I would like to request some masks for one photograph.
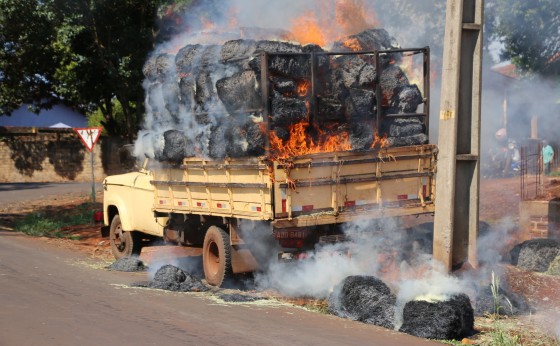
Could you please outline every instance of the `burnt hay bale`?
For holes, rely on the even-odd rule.
[[[388,117],[383,120],[380,131],[384,134],[386,134],[390,137],[404,137],[411,136],[419,134],[424,133],[425,127],[421,120],[417,117]]]
[[[530,310],[529,306],[523,297],[500,287],[498,293],[497,302],[489,285],[483,289],[479,291],[474,303],[475,307],[474,312],[476,316],[484,316],[488,314],[494,314],[510,316],[528,313]]]
[[[307,118],[308,112],[305,102],[298,99],[285,97],[275,92],[272,102],[271,109],[271,115],[272,125],[275,126],[287,127],[294,124],[298,123]]]
[[[297,91],[297,83],[293,79],[280,76],[270,76],[270,80],[273,90],[285,96],[292,96],[296,95]]]
[[[376,101],[375,94],[373,91],[361,89],[349,89],[349,94],[345,101],[346,119],[350,122],[355,119],[373,119],[376,112]]]
[[[261,96],[258,91],[256,76],[254,71],[243,71],[243,72],[235,74],[233,76],[220,79],[216,83],[217,94],[227,111],[231,114],[244,110],[253,110],[259,108],[261,104]]]
[[[342,281],[335,289],[329,300],[329,310],[338,316],[376,325],[390,329],[394,329],[395,315],[395,308],[396,298],[387,285],[377,278],[370,276],[349,276]]]
[[[372,91],[376,77],[376,67],[368,63],[358,56],[341,56],[337,58],[336,57],[334,66],[338,69],[340,69],[340,76],[343,83],[347,88],[362,88],[367,87]]]
[[[317,111],[319,119],[315,119],[315,121],[322,122],[329,122],[331,121],[340,122],[344,121],[344,108],[340,101],[335,99],[327,98],[317,97]]]
[[[474,313],[468,296],[464,294],[457,294],[452,296],[447,300],[434,302],[422,300],[416,300],[407,302],[404,307],[403,312],[403,323],[399,331],[419,337],[444,340],[459,339],[469,335],[472,331],[474,326]]]
[[[195,99],[198,111],[204,111],[208,110],[209,103],[214,99],[217,94],[215,90],[214,85],[211,74],[206,72],[201,72],[203,73],[198,74],[195,80]]]
[[[249,61],[249,67],[259,75],[260,75],[261,71],[261,52],[276,53],[302,53],[302,47],[298,45],[287,42],[279,41],[266,40],[257,41],[254,54],[254,58]],[[286,66],[288,64],[284,64],[279,61],[276,64],[275,69],[281,68]],[[270,59],[269,61],[269,69],[270,67]]]
[[[142,69],[144,76],[153,82],[156,81],[162,81],[168,78],[169,75],[172,75],[175,70],[174,56],[169,54],[160,54],[151,57],[146,61]]]
[[[405,86],[409,85],[409,81],[406,75],[403,70],[399,67],[395,65],[391,65],[391,66],[383,70],[380,77],[380,83],[383,94],[384,99],[388,101],[392,99],[394,95],[398,95],[398,92]]]
[[[255,51],[257,47],[256,41],[252,40],[242,39],[236,39],[225,42],[222,47],[220,52],[221,60],[225,62],[238,61],[243,61],[251,58]]]
[[[195,80],[191,77],[182,77],[179,81],[179,96],[180,102],[185,108],[189,112],[193,111],[195,104]]]
[[[426,134],[422,133],[421,134],[411,135],[413,136],[401,137],[389,137],[387,138],[389,145],[389,146],[393,147],[408,146],[419,145],[428,143],[428,137]]]
[[[145,271],[147,268],[144,263],[137,258],[133,257],[123,257],[110,264],[107,269],[116,271],[129,272],[134,272]]]
[[[367,150],[370,149],[373,143],[373,127],[371,121],[357,121],[349,124],[349,139],[351,144],[352,150],[357,151]]]
[[[423,98],[421,93],[417,85],[413,84],[400,87],[393,95],[388,105],[398,111],[398,113],[415,113],[419,105],[423,102]]]
[[[384,29],[368,29],[359,33],[348,36],[340,40],[336,41],[333,45],[332,51],[347,51],[360,50],[364,51],[385,50],[397,48],[398,46],[395,39]]]
[[[172,265],[164,265],[157,271],[152,281],[148,282],[148,287],[151,288],[182,292],[202,292],[207,291],[210,289],[203,284],[201,280],[185,272],[179,268]]]
[[[243,128],[243,129],[247,143],[247,148],[245,152],[246,156],[261,156],[265,154],[266,136],[259,124],[249,121]]]
[[[517,266],[520,268],[531,271],[539,272],[543,272],[547,271],[551,263],[560,253],[560,242],[552,239],[546,239],[540,238],[538,239],[534,239],[528,240],[522,243],[519,252],[517,260]]]
[[[175,130],[169,130],[164,132],[163,136],[164,138],[164,145],[162,153],[161,161],[181,162],[186,155],[187,141],[183,133],[183,132]]]
[[[190,73],[194,69],[200,64],[201,54],[205,47],[199,44],[193,45],[187,45],[180,49],[177,53],[175,58],[175,62],[177,69],[178,73]]]

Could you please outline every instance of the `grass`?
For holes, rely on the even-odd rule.
[[[72,209],[58,212],[35,212],[28,214],[20,221],[16,223],[14,229],[19,232],[32,236],[40,237],[59,238],[78,240],[78,236],[68,234],[62,230],[67,227],[92,223],[93,221],[94,206],[90,203],[83,203]]]

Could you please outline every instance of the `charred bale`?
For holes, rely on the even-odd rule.
[[[149,282],[148,287],[151,288],[182,292],[202,292],[207,291],[210,289],[203,284],[201,280],[185,272],[179,268],[172,265],[164,265],[157,271],[152,281]]]
[[[304,78],[309,78],[311,73],[311,60],[309,56],[305,55],[293,55],[271,54],[269,57],[268,65],[270,73],[279,75],[287,77],[303,79]]]
[[[421,134],[425,132],[425,127],[422,121],[417,117],[386,117],[382,122],[380,130],[382,134],[386,134],[390,137],[406,137]]]
[[[179,95],[180,103],[186,108],[187,112],[191,112],[194,110],[196,102],[195,101],[195,81],[191,76],[186,76],[179,79]]]
[[[181,162],[186,155],[186,150],[187,142],[184,133],[180,131],[174,130],[169,130],[164,132],[163,136],[164,138],[164,145],[161,160],[164,161],[177,162]]]
[[[180,49],[177,53],[175,57],[175,62],[178,73],[190,73],[194,70],[196,71],[197,67],[200,65],[201,55],[205,47],[199,44],[193,45],[187,45]]]
[[[339,316],[391,329],[393,329],[395,321],[395,306],[396,298],[387,285],[377,278],[370,276],[349,276],[342,281],[335,289],[329,300],[329,310]]]
[[[373,119],[376,112],[376,101],[375,94],[373,91],[361,89],[349,89],[349,94],[345,101],[346,118],[348,122],[351,122],[355,119]]]
[[[208,111],[210,104],[214,99],[217,96],[211,74],[206,72],[201,72],[203,73],[198,74],[195,80],[195,99],[197,107],[196,106],[197,111]]]
[[[169,114],[172,119],[177,123],[179,122],[180,89],[178,84],[174,81],[167,81],[162,84],[162,95],[165,109]]]
[[[394,147],[407,146],[420,145],[428,143],[428,137],[426,134],[422,133],[421,134],[411,135],[413,136],[401,137],[389,137],[387,138],[389,145]]]
[[[225,117],[220,120],[218,124],[212,127],[209,143],[209,151],[210,157],[217,159],[229,157],[243,157],[247,156],[249,151],[259,154],[264,146],[264,135],[259,132],[254,126],[250,120],[244,119],[236,119],[232,117]]]
[[[246,154],[248,156],[261,156],[265,154],[266,138],[266,134],[262,129],[260,124],[249,121],[243,128],[245,135],[247,143]]]
[[[256,76],[254,71],[245,71],[233,75],[233,76],[220,79],[216,83],[217,94],[227,111],[231,114],[245,110],[253,110],[259,108],[261,103],[261,96],[258,91]]]
[[[344,108],[340,101],[335,99],[327,98],[317,97],[317,111],[319,119],[315,119],[315,121],[320,122],[327,122],[336,121],[340,122],[344,121]]]
[[[134,272],[145,271],[147,268],[144,263],[137,258],[133,257],[123,257],[110,264],[107,269],[116,271],[129,272]]]
[[[286,42],[279,41],[265,40],[261,41],[257,41],[254,56],[254,58],[250,60],[249,64],[250,68],[254,71],[259,75],[261,74],[261,52],[276,53],[302,53],[302,46]],[[283,64],[278,64],[279,66],[283,66]],[[269,65],[270,67],[270,60]]]
[[[420,300],[410,301],[405,304],[403,311],[403,323],[399,331],[416,336],[425,338],[445,340],[456,339],[460,339],[471,334],[474,327],[474,313],[468,296],[464,294],[457,294],[452,296],[447,300],[434,302],[430,301]]]
[[[389,106],[394,109],[399,113],[414,113],[417,109],[420,104],[423,103],[423,98],[421,93],[417,85],[413,84],[414,85],[409,85],[403,86],[396,90],[393,96],[389,102]]]
[[[374,136],[372,122],[365,120],[360,121],[356,121],[349,124],[349,139],[351,144],[352,150],[359,151],[367,150],[371,148],[373,143],[373,138]]]
[[[307,119],[308,111],[305,102],[299,99],[285,97],[279,94],[275,93],[272,101],[271,110],[271,118],[273,126],[287,127]]]
[[[380,83],[383,94],[384,103],[385,102],[389,103],[392,98],[399,93],[402,87],[409,85],[409,81],[406,75],[399,66],[392,65],[391,66],[383,70],[380,77]]]
[[[384,29],[368,29],[359,33],[351,35],[335,42],[333,45],[332,51],[366,51],[385,50],[394,49],[398,47],[395,39]]]
[[[552,239],[545,239],[542,238],[538,239],[534,239],[528,240],[522,243],[520,249],[517,262],[518,267],[526,270],[538,272],[543,272],[547,271],[551,263],[560,253],[560,242]]]
[[[358,56],[341,56],[335,59],[334,65],[338,69],[340,69],[340,76],[344,85],[348,88],[368,88],[373,91],[374,84],[376,77],[376,70],[374,65],[369,64]]]
[[[272,85],[273,90],[274,90],[280,94],[286,96],[295,96],[297,92],[297,83],[293,79],[279,76],[271,76],[270,81]]]
[[[160,54],[150,57],[146,62],[143,67],[143,73],[146,78],[153,82],[156,81],[163,81],[175,72],[174,56],[169,54]]]
[[[276,136],[277,137],[284,142],[288,141],[290,138],[290,133],[286,128],[282,127],[275,127],[273,131]]]
[[[484,316],[488,314],[493,314],[509,316],[522,314],[530,312],[529,306],[523,297],[500,287],[496,298],[495,297],[490,286],[488,286],[478,292],[475,303],[475,308],[474,312],[476,316]]]
[[[240,39],[227,41],[223,44],[220,55],[223,62],[230,63],[246,62],[252,57],[257,47],[255,40]]]

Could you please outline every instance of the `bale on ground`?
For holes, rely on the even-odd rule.
[[[135,257],[122,257],[111,264],[106,269],[117,271],[128,272],[132,272],[145,271],[147,268],[144,263]]]
[[[179,268],[172,265],[164,265],[157,271],[152,281],[148,283],[148,288],[153,288],[173,291],[182,292],[202,292],[207,291],[210,289],[203,284],[201,280],[185,272]]]
[[[396,298],[389,288],[384,282],[377,278],[372,276],[349,276],[342,281],[335,289],[329,300],[329,310],[338,316],[347,318],[392,329],[394,328],[395,318],[395,308]]]
[[[464,294],[457,294],[444,301],[438,301],[416,300],[407,302],[404,307],[403,312],[403,323],[399,331],[416,336],[425,338],[445,340],[456,339],[460,339],[470,334],[474,327],[474,313],[468,296]]]
[[[551,263],[560,253],[560,242],[550,239],[538,238],[540,239],[534,239],[528,240],[522,243],[520,249],[517,261],[517,266],[523,269],[538,272],[543,272],[547,271]]]

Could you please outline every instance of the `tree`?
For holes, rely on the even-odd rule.
[[[54,15],[50,8],[35,0],[0,0],[0,114],[9,114],[25,103],[29,103],[34,111],[52,106],[57,56],[53,47],[53,43],[56,38]]]
[[[103,124],[108,133],[115,135],[125,135],[130,141],[135,134],[143,111],[142,65],[153,47],[157,34],[157,12],[161,1],[153,0],[0,0],[0,112],[7,115],[25,103],[30,103],[35,110],[49,107],[55,102],[61,101],[77,109],[84,111],[100,110],[104,117]],[[114,116],[113,103],[115,99],[120,103],[124,116],[122,121]]]
[[[491,0],[494,16],[493,20],[494,30],[491,34],[493,38],[500,41],[504,46],[501,57],[506,60],[511,60],[521,72],[537,74],[558,78],[560,73],[560,2],[556,0]]]

